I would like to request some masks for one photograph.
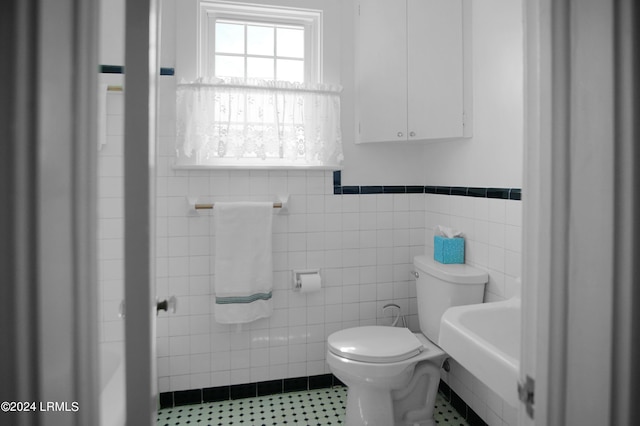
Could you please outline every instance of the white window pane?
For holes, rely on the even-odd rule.
[[[251,55],[263,55],[274,56],[274,27],[254,26],[247,26],[247,53]]]
[[[304,29],[277,28],[277,56],[281,57],[304,58]]]
[[[300,60],[286,60],[279,59],[277,62],[277,80],[285,81],[298,82],[304,82],[304,62]]]
[[[215,40],[215,47],[216,53],[235,53],[244,54],[244,25],[221,23],[216,23]]]
[[[247,77],[252,78],[272,80],[274,79],[274,60],[269,58],[247,58]]]
[[[218,77],[235,77],[244,78],[244,57],[238,57],[219,55],[215,55],[215,75]]]

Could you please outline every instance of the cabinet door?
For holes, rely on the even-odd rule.
[[[464,129],[463,124],[464,103],[463,94],[464,81],[463,68],[463,17],[462,0],[407,0],[408,34],[408,124],[409,139],[429,139],[462,137]]]
[[[406,4],[405,0],[359,0],[359,15],[356,20],[356,99],[357,104],[356,133],[358,142],[381,142],[407,139],[407,67]]]

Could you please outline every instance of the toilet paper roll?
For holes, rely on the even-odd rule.
[[[319,274],[301,274],[300,277],[301,286],[300,287],[300,291],[303,293],[317,291],[321,289],[321,278]]]

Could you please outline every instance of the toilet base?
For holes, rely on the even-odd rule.
[[[362,384],[345,381],[348,386],[347,403],[345,419],[345,426],[435,426],[433,415],[440,375],[439,367],[430,362],[424,362],[417,365],[409,383],[401,389],[394,390],[372,386],[366,383]]]
[[[389,390],[365,388],[353,385],[348,387],[345,421],[345,426],[359,426],[363,425],[372,426],[388,426],[394,424],[392,399]]]
[[[391,392],[393,402],[396,426],[405,425],[435,426],[435,422],[433,418],[433,414],[440,378],[440,370],[438,366],[430,362],[423,362],[416,367],[410,382],[404,389],[396,390]]]

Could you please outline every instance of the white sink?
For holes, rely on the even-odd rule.
[[[460,364],[515,408],[518,402],[517,391],[517,383],[519,374],[521,306],[519,297],[505,301],[461,306],[449,308],[442,317],[438,345]]]

